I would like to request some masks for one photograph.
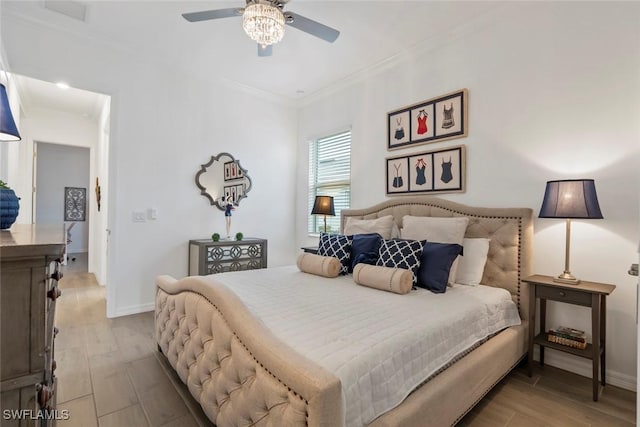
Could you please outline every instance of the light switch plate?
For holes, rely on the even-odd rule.
[[[146,216],[144,211],[133,211],[132,215],[133,221],[134,222],[146,222]]]

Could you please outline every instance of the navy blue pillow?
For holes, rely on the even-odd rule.
[[[381,266],[406,269],[412,272],[414,287],[417,283],[418,271],[420,264],[421,255],[423,251],[423,247],[427,241],[408,240],[394,239],[392,240],[383,240],[379,252],[379,256],[376,265]]]
[[[375,265],[378,258],[379,250],[383,240],[381,235],[377,233],[371,233],[367,234],[356,234],[352,236],[351,261],[350,271],[351,273],[358,263],[363,263]]]
[[[418,279],[417,286],[428,289],[435,293],[444,293],[446,290],[451,266],[458,255],[462,254],[463,247],[458,244],[449,244],[443,243],[427,242],[424,246],[418,271]]]
[[[351,265],[351,236],[347,236],[339,234],[335,234],[321,233],[319,243],[317,254],[323,256],[336,257],[341,263],[341,274],[347,274]]]

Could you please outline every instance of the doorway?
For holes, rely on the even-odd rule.
[[[21,99],[21,127],[24,141],[15,146],[17,160],[14,179],[22,188],[21,212],[22,222],[67,224],[70,228],[68,252],[87,258],[82,270],[93,273],[98,284],[104,286],[108,283],[109,205],[109,176],[111,96],[13,74]],[[76,268],[81,259],[76,255]],[[71,269],[74,261],[66,265]],[[71,194],[65,194],[65,189],[69,190]],[[72,205],[66,206],[68,200]]]
[[[59,224],[64,223],[67,231],[67,256],[66,263],[68,267],[78,271],[84,272],[88,271],[90,219],[88,213],[88,193],[90,186],[90,149],[86,147],[81,147],[34,141],[35,167],[35,224]]]

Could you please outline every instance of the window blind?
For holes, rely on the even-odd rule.
[[[327,232],[340,232],[340,211],[350,207],[350,173],[351,131],[349,130],[337,134],[311,141],[309,145],[309,187],[308,212],[311,212],[316,195],[324,195],[333,196],[336,216],[327,216]],[[308,222],[308,232],[315,234],[324,231],[324,215],[309,215]]]

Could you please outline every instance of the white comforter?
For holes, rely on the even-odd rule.
[[[507,290],[483,286],[474,287],[459,285],[449,288],[445,294],[435,294],[423,289],[415,290],[404,296],[356,285],[350,276],[328,279],[301,272],[294,266],[282,267],[216,275],[211,278],[228,286],[243,300],[249,309],[278,337],[300,353],[332,372],[340,378],[343,390],[346,426],[362,426],[401,403],[410,392],[433,373],[448,363],[457,355],[493,333],[510,326],[521,324],[517,309]]]

